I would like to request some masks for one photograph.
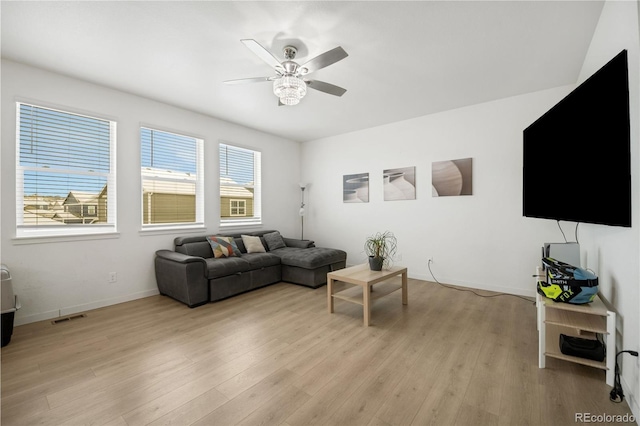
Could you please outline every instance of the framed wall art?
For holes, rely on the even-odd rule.
[[[400,200],[412,200],[416,199],[416,190],[415,167],[396,168],[384,170],[383,175],[384,201]]]
[[[472,195],[472,158],[433,162],[432,165],[432,197],[449,196]]]
[[[361,173],[357,174],[343,175],[343,203],[365,203],[369,202],[369,173]]]

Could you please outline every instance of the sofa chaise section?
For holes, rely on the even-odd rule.
[[[312,247],[302,250],[293,248],[288,246],[288,247],[277,249],[272,252],[281,259],[282,265],[282,280],[285,281],[310,287],[316,288],[326,284],[327,274],[332,271],[345,268],[346,264],[346,253],[340,250],[318,247]]]

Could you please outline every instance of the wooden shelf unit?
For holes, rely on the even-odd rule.
[[[537,324],[539,336],[539,368],[545,368],[546,356],[601,369],[606,371],[606,383],[612,387],[614,383],[616,346],[615,342],[616,334],[615,330],[616,320],[615,312],[608,310],[598,295],[591,303],[583,305],[576,305],[556,302],[537,293],[536,305],[537,309]],[[561,334],[595,339],[597,334],[602,334],[605,340],[607,355],[604,361],[600,362],[578,357],[562,354],[559,348],[559,336]],[[537,275],[542,274],[539,270]]]

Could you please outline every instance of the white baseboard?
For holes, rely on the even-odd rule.
[[[483,283],[469,282],[450,279],[443,277],[439,277],[438,281],[445,285],[450,285],[468,288],[471,290],[483,290],[501,293],[536,298],[536,291],[534,287],[530,290],[517,288],[488,285]],[[434,282],[434,277],[430,275],[414,274],[408,269],[408,278],[432,282]],[[347,264],[347,267],[355,266],[358,264]]]
[[[126,302],[159,294],[158,289],[152,289],[136,293],[129,294],[114,298],[97,301],[85,304],[62,308],[60,310],[60,316],[66,316],[81,312]]]
[[[621,383],[626,400],[633,415],[636,420],[640,418],[640,412],[638,402],[635,395],[634,396],[633,390],[627,383],[623,377],[621,377]]]
[[[53,311],[49,311],[41,313],[24,316],[18,316],[19,311],[17,311],[14,321],[14,326],[23,325],[36,322],[43,321],[59,317],[59,310],[55,310]]]
[[[518,288],[489,285],[483,283],[460,281],[443,277],[438,279],[439,282],[445,285],[450,285],[468,288],[471,290],[485,290],[494,292],[535,298],[536,294],[536,290],[533,288],[529,290]],[[409,273],[409,277],[412,278],[427,281],[434,282],[434,278],[429,275],[413,275]]]
[[[158,289],[151,289],[145,291],[129,294],[113,298],[101,300],[84,304],[61,308],[57,310],[20,317],[15,317],[14,325],[17,326],[66,316],[78,313],[126,302],[152,296],[159,294]]]

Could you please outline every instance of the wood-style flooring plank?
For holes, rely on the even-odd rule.
[[[364,328],[362,306],[336,300],[334,314],[327,313],[326,287],[315,289],[280,283],[193,309],[161,295],[85,312],[86,316],[54,325],[47,321],[15,327],[11,343],[1,350],[1,424],[10,426],[103,424],[112,426],[157,425],[278,425],[282,426],[323,425],[417,426],[434,425],[574,425],[576,413],[628,414],[629,405],[609,402],[604,371],[549,358],[546,369],[537,368],[536,310],[533,302],[512,296],[486,297],[424,281],[409,279],[409,304],[402,305],[400,291],[372,302],[372,326]],[[492,292],[476,291],[484,295],[493,296]]]
[[[193,425],[202,426],[208,426],[217,424],[226,425],[234,425],[239,423],[270,400],[272,396],[288,388],[297,375],[285,369],[280,369],[257,384],[243,392],[227,403],[214,410],[206,416],[193,423]]]
[[[228,399],[215,389],[212,389],[196,397],[149,423],[147,425],[160,426],[172,426],[189,425],[197,421],[228,401]]]

